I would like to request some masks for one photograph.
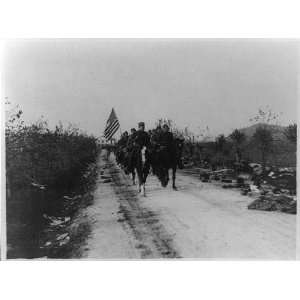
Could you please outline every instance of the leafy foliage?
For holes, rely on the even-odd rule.
[[[176,126],[175,121],[168,119],[159,119],[155,125],[160,126],[167,123],[175,136],[184,139],[183,157],[185,162],[191,162],[197,165],[201,165],[205,161],[206,161],[217,167],[233,167],[242,163],[249,162],[255,162],[265,164],[269,164],[283,167],[295,165],[296,159],[295,154],[296,150],[297,128],[297,124],[292,124],[285,129],[277,123],[282,113],[275,113],[268,107],[264,108],[260,108],[254,117],[250,119],[253,125],[249,127],[241,129],[236,129],[227,137],[220,135],[213,142],[209,133],[209,128],[207,127],[198,134],[196,134],[187,127],[182,129]]]
[[[82,132],[71,124],[65,129],[61,123],[51,130],[43,117],[32,125],[25,125],[22,119],[22,110],[17,106],[6,112],[6,126],[5,130],[6,156],[7,226],[7,237],[8,249],[7,256],[11,258],[22,257],[30,258],[45,255],[43,244],[44,227],[48,225],[44,216],[72,216],[80,206],[89,201],[86,195],[89,188],[94,184],[96,177],[96,161],[98,150],[98,143],[97,139]],[[75,200],[65,199],[64,195],[75,195],[82,195]]]
[[[286,129],[284,133],[288,140],[294,144],[298,143],[297,142],[297,124],[295,123],[290,125],[286,128]]]
[[[244,133],[237,129],[236,129],[229,135],[231,136],[229,136],[236,146],[240,146],[246,139],[246,137]]]
[[[233,145],[235,149],[236,155],[236,159],[238,163],[241,161],[242,155],[242,149],[244,142],[245,144],[246,138],[246,137],[244,133],[237,129],[235,129],[229,136],[233,143]]]
[[[220,135],[216,138],[215,143],[217,152],[223,153],[225,148],[226,142],[227,144],[225,136],[223,134],[221,135]]]
[[[253,140],[254,142],[257,146],[261,153],[262,157],[262,161],[263,167],[265,167],[267,159],[267,155],[271,152],[273,143],[273,137],[271,131],[266,128],[262,126],[257,128],[253,136]]]
[[[278,113],[280,114],[273,112],[268,106],[264,108],[260,108],[257,113],[254,117],[250,118],[250,122],[266,124],[275,123],[277,123],[282,113]]]
[[[51,187],[60,188],[66,188],[70,187],[78,182],[90,163],[95,162],[98,147],[96,138],[93,137],[79,131],[79,129],[71,125],[66,128],[61,124],[57,125],[54,130],[50,130],[47,123],[43,118],[31,125],[25,125],[21,119],[22,111],[19,109],[13,109],[7,115],[6,128],[5,132],[6,140],[6,165],[7,177],[10,187],[15,189],[35,183]]]

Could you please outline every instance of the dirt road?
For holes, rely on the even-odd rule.
[[[145,258],[149,259],[168,258],[227,259],[295,259],[296,247],[296,216],[277,212],[265,212],[247,209],[247,205],[252,199],[246,196],[241,196],[238,191],[223,189],[210,183],[203,183],[197,178],[179,172],[177,179],[178,191],[174,191],[169,187],[163,189],[155,176],[149,176],[146,187],[147,197],[138,195],[136,186],[132,186],[131,181],[115,163],[112,154],[107,161],[105,150],[99,158],[100,172],[94,198],[94,204],[88,207],[85,215],[91,226],[91,232],[85,247],[84,258],[91,259],[136,259]]]

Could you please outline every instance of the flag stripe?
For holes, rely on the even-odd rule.
[[[119,123],[114,123],[116,124],[112,126],[109,128],[110,129],[106,131],[105,134],[105,135],[109,135],[117,126],[119,129],[120,124],[119,126]]]
[[[111,132],[106,135],[107,140],[108,139],[111,139],[112,137],[118,129],[119,128],[119,124],[117,124],[115,128],[114,126],[114,128]]]
[[[105,130],[105,133],[111,129],[116,123],[119,123],[117,119],[115,120],[109,124],[107,126]]]
[[[116,123],[111,127],[110,128],[105,134],[108,135],[116,128],[118,128],[120,126],[118,122]]]
[[[118,122],[117,118],[116,120],[110,121],[106,126],[105,132],[109,127],[110,127],[116,123],[117,122]]]
[[[113,134],[117,131],[120,125],[118,124],[120,123],[116,123],[113,127],[109,128],[111,129],[105,133],[105,136],[110,136],[113,131]]]
[[[114,110],[114,108],[112,108],[112,110],[106,123],[106,127],[104,131],[104,137],[108,140],[110,140],[119,128],[120,126],[119,121]]]
[[[119,127],[120,126],[116,126],[109,134],[106,135],[110,138],[117,132],[117,131]]]

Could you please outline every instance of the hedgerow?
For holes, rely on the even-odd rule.
[[[82,177],[88,166],[96,160],[98,148],[97,138],[82,132],[77,128],[71,125],[66,128],[61,124],[57,125],[54,130],[49,129],[47,122],[42,119],[31,125],[25,125],[21,119],[22,111],[18,110],[9,116],[9,118],[6,123],[6,169],[8,182],[10,191],[30,185],[35,184],[49,188],[66,189],[80,183]]]
[[[70,125],[64,128],[62,124],[58,124],[55,128],[51,129],[43,118],[32,124],[25,124],[22,120],[22,111],[18,107],[7,113],[7,118],[5,131],[6,143],[6,182],[7,240],[7,258],[14,258],[24,257],[31,258],[45,255],[45,250],[42,246],[47,224],[47,218],[52,216],[61,217],[65,216],[72,217],[85,201],[87,206],[90,202],[90,191],[95,183],[97,171],[96,161],[99,149],[98,142],[96,138],[81,131],[74,126]],[[76,201],[70,200],[73,196]],[[81,195],[76,197],[73,195]]]

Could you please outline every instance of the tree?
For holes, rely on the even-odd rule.
[[[226,142],[226,139],[224,135],[222,134],[218,136],[215,141],[216,149],[219,152],[223,152]]]
[[[258,124],[259,125],[256,130],[252,138],[253,141],[257,146],[261,154],[262,160],[262,165],[264,171],[268,156],[271,152],[273,147],[273,135],[271,129],[268,125],[272,125],[277,124],[277,126],[279,121],[281,113],[277,113],[273,112],[271,108],[267,106],[265,109],[259,108],[257,115],[250,119],[250,121]]]
[[[291,143],[296,144],[297,142],[297,124],[295,123],[290,125],[285,129],[284,133],[287,138]]]
[[[244,133],[237,129],[235,129],[229,136],[233,142],[235,148],[236,154],[236,159],[238,163],[241,161],[242,155],[242,146],[246,139],[246,137]]]
[[[264,170],[265,170],[268,154],[269,155],[272,149],[273,143],[273,137],[271,132],[266,127],[262,126],[257,128],[252,138],[254,142],[257,146],[261,154],[263,171]]]
[[[279,114],[274,112],[267,106],[263,109],[264,108],[259,108],[257,114],[253,117],[249,119],[251,123],[252,122],[256,123],[265,124],[278,123],[279,119],[282,114],[283,113],[279,113]]]
[[[217,163],[221,163],[224,168],[224,156],[225,146],[227,142],[225,136],[222,134],[218,136],[215,141],[215,146],[217,154],[216,156],[217,160]]]

